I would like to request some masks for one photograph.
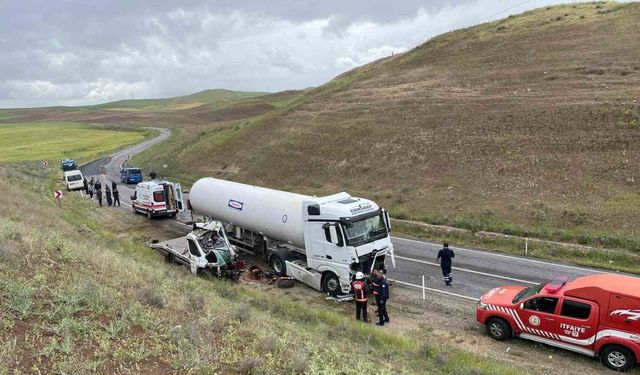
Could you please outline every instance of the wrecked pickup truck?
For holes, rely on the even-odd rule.
[[[230,244],[220,222],[216,221],[212,221],[204,223],[195,223],[192,231],[185,236],[161,242],[153,240],[150,246],[163,254],[168,262],[174,262],[187,266],[193,274],[205,277],[222,277],[234,280],[238,280],[240,273],[245,268],[245,262],[240,259],[234,246]]]

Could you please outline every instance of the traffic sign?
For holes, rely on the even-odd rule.
[[[54,192],[54,198],[59,200],[60,199],[62,198],[62,191],[57,190],[55,191]]]

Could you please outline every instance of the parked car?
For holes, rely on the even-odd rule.
[[[63,172],[63,178],[65,186],[68,191],[75,190],[79,190],[84,189],[84,184],[83,177],[82,173],[78,170],[71,170]]]
[[[140,169],[138,168],[123,168],[121,171],[121,182],[129,184],[142,182],[142,173]]]

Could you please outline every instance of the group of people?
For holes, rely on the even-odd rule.
[[[84,178],[84,187],[85,191],[91,200],[95,194],[98,203],[101,208],[103,205],[103,199],[106,199],[107,206],[120,206],[119,190],[116,182],[111,182],[111,189],[107,183],[105,187],[105,191],[103,194],[102,187],[102,183],[99,179],[95,180],[92,176],[88,182],[86,178]]]
[[[374,297],[377,308],[377,313],[379,320],[375,325],[382,326],[390,322],[386,306],[387,301],[389,298],[389,285],[385,276],[382,270],[374,270],[371,275],[367,283],[363,272],[357,272],[351,286],[356,306],[356,319],[366,322],[370,322],[368,318],[368,309],[367,305],[369,292],[371,291]]]
[[[351,284],[351,288],[356,306],[356,319],[369,323],[367,310],[368,298],[371,291],[374,296],[379,320],[375,325],[382,326],[390,322],[386,304],[389,299],[389,285],[383,271],[374,269],[368,281],[362,272],[357,272],[354,279]],[[445,242],[442,249],[438,252],[437,259],[440,263],[444,282],[446,286],[452,287],[453,283],[452,268],[452,260],[455,256],[453,250],[449,248],[449,244]]]

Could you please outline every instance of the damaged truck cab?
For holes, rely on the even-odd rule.
[[[244,268],[244,262],[240,260],[234,246],[228,240],[222,226],[219,222],[212,221],[205,223],[196,223],[193,230],[186,236],[158,243],[152,243],[151,247],[163,254],[168,262],[174,262],[187,266],[193,274],[207,277],[222,277],[237,280],[240,274],[240,270]]]

